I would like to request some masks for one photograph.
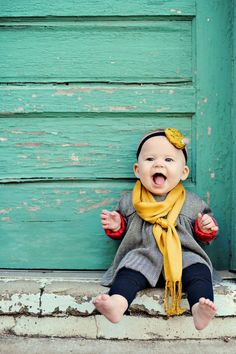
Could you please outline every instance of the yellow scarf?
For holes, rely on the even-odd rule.
[[[159,249],[163,255],[164,261],[164,270],[166,283],[165,288],[165,311],[168,316],[182,314],[185,310],[180,305],[182,294],[182,283],[181,279],[182,275],[182,252],[180,240],[175,228],[176,220],[183,205],[185,198],[185,189],[180,183],[171,191],[166,196],[165,200],[158,202],[154,199],[153,195],[143,186],[138,179],[134,187],[132,196],[134,208],[135,208],[138,215],[144,220],[153,224],[153,234]],[[169,304],[169,298],[171,298],[171,304]]]

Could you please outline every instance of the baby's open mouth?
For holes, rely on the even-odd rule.
[[[166,176],[161,173],[156,173],[151,177],[153,178],[153,182],[157,185],[161,185],[165,182],[166,178]]]

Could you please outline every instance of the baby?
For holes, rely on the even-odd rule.
[[[182,290],[186,293],[196,330],[201,330],[207,326],[216,313],[216,307],[213,301],[212,266],[210,259],[200,245],[202,243],[208,244],[215,238],[218,227],[207,204],[195,194],[185,190],[181,182],[187,179],[189,172],[187,164],[187,151],[186,140],[180,132],[172,127],[167,129],[154,131],[143,137],[137,149],[137,161],[133,167],[134,173],[137,178],[133,191],[126,194],[121,198],[115,211],[103,210],[101,214],[101,223],[107,235],[114,239],[122,239],[112,265],[103,276],[102,285],[111,287],[108,293],[98,296],[94,301],[97,310],[113,323],[120,321],[135,297],[138,291],[152,287],[156,287],[159,279],[164,277],[165,283],[165,312],[169,316],[182,314],[185,310],[180,306]]]

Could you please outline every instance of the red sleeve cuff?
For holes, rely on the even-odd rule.
[[[122,215],[119,212],[121,221],[121,226],[119,230],[115,232],[109,229],[105,229],[105,233],[108,234],[106,235],[113,239],[118,239],[122,237],[126,228],[126,224],[124,219]]]
[[[204,232],[200,230],[198,223],[198,219],[197,221],[196,219],[194,229],[196,237],[201,241],[205,242],[209,242],[213,240],[215,237],[217,233],[217,231],[213,231],[210,233],[204,233]],[[214,222],[217,227],[217,224],[215,220],[214,221]]]

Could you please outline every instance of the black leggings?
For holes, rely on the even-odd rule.
[[[189,302],[190,310],[194,304],[198,302],[201,297],[204,297],[213,301],[213,290],[211,274],[209,268],[205,265],[200,263],[196,263],[184,269],[182,273],[182,283],[183,291],[186,292],[188,301]],[[139,272],[131,269],[125,268],[119,269],[119,271],[109,291],[109,295],[119,294],[126,298],[129,306],[134,299],[138,291],[142,290],[146,288],[150,288],[150,285],[147,279]],[[159,285],[162,279],[159,280],[157,285]]]

